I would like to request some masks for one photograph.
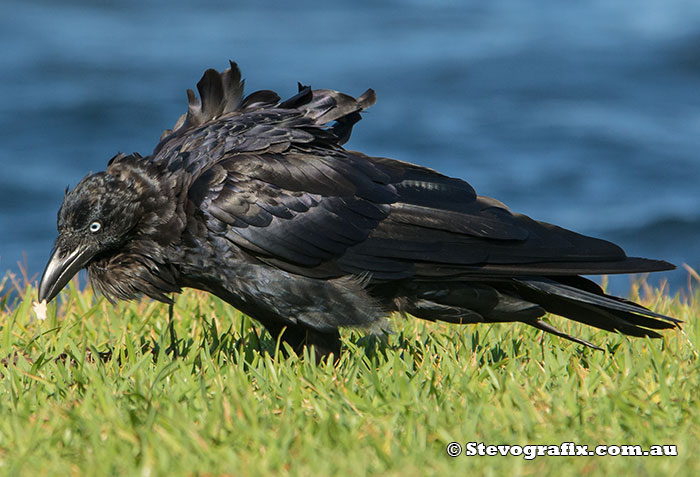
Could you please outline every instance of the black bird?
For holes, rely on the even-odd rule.
[[[594,348],[588,341],[561,332],[541,318],[548,312],[602,329],[634,336],[660,337],[656,330],[672,328],[680,322],[623,299],[605,294],[597,284],[579,275],[661,271],[675,268],[668,262],[627,256],[619,246],[513,213],[502,202],[477,194],[467,182],[415,164],[366,155],[342,148],[362,111],[376,102],[372,89],[356,98],[331,90],[315,90],[300,84],[296,95],[282,102],[274,91],[257,91],[245,97],[239,68],[232,62],[229,70],[207,70],[197,85],[200,99],[188,89],[189,108],[172,129],[165,131],[151,156],[117,154],[110,160],[106,171],[87,176],[66,194],[58,216],[58,237],[39,286],[39,301],[52,300],[79,270],[86,267],[94,287],[112,301],[146,296],[169,303],[169,295],[187,287],[209,291],[262,323],[275,338],[279,335],[295,349],[314,344],[317,353],[339,355],[339,327],[386,328],[385,317],[395,311],[424,319],[458,323],[520,322]]]

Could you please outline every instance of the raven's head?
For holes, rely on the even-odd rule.
[[[94,259],[118,247],[130,239],[133,230],[143,214],[139,189],[134,183],[105,172],[100,172],[86,177],[71,191],[67,190],[57,220],[58,234],[54,248],[39,285],[39,301],[53,299],[78,271],[86,266]]]

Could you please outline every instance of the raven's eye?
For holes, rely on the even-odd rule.
[[[92,232],[94,233],[100,230],[101,228],[101,224],[99,221],[95,221],[91,223],[89,227],[90,232]]]

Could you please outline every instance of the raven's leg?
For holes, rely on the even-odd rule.
[[[337,360],[340,355],[340,336],[337,330],[329,333],[325,333],[305,327],[285,324],[273,323],[265,323],[263,324],[275,340],[281,335],[281,340],[287,343],[293,349],[296,354],[301,355],[305,346],[314,350],[316,359],[318,361],[326,357],[332,353]]]

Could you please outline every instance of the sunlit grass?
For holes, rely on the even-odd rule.
[[[35,290],[25,286],[17,299],[0,299],[0,474],[45,475],[154,475],[213,474],[258,475],[286,473],[301,475],[363,474],[422,475],[439,473],[463,475],[603,474],[616,475],[697,475],[700,470],[700,403],[698,292],[680,299],[642,286],[633,289],[647,306],[685,321],[683,329],[666,332],[663,340],[631,339],[554,319],[558,326],[603,346],[606,352],[596,352],[518,324],[458,326],[395,318],[395,333],[384,340],[345,330],[343,355],[336,364],[274,354],[276,343],[248,319],[213,296],[190,290],[176,298],[173,321],[169,322],[167,306],[147,300],[114,306],[72,283],[59,307],[49,305],[48,319],[40,322],[30,314]],[[450,441],[496,444],[557,444],[570,441],[592,447],[598,444],[677,444],[678,457],[538,457],[530,462],[520,457],[448,457],[444,448]]]

